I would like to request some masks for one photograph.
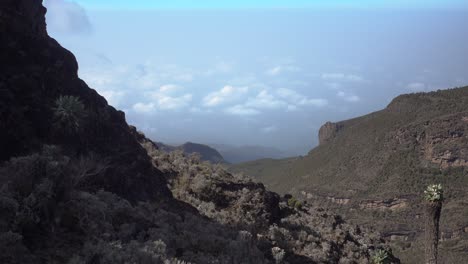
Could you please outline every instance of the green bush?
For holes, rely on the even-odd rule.
[[[297,209],[301,209],[302,207],[302,203],[295,198],[293,197],[289,199],[288,200],[288,204],[289,206]]]

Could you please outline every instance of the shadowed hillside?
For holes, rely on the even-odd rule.
[[[468,87],[426,93],[419,93],[399,96],[392,101],[386,109],[357,118],[336,123],[327,123],[320,130],[320,145],[309,152],[307,156],[280,160],[261,160],[246,163],[231,167],[233,171],[242,171],[265,183],[274,190],[283,193],[293,193],[314,202],[326,203],[344,213],[356,223],[374,226],[393,242],[409,263],[416,263],[422,258],[421,241],[422,222],[421,198],[424,187],[433,182],[441,182],[448,195],[442,214],[442,247],[444,263],[456,263],[468,260],[468,211],[466,202],[468,198],[468,120]]]

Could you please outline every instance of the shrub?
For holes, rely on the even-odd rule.
[[[288,204],[289,206],[297,209],[301,209],[302,207],[302,203],[295,198],[294,197],[290,197],[292,198],[288,199]]]
[[[54,124],[57,129],[61,129],[70,132],[75,132],[79,130],[86,115],[85,107],[83,103],[77,97],[73,96],[61,96],[55,101],[54,114],[55,121]]]

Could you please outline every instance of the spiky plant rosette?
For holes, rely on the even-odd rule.
[[[55,102],[55,106],[54,111],[55,123],[59,128],[71,131],[77,131],[80,127],[82,121],[86,115],[85,108],[84,104],[77,97],[71,96],[60,96]]]
[[[433,202],[439,202],[443,200],[443,189],[441,184],[432,184],[428,186],[424,192],[424,197],[426,201]]]
[[[372,257],[372,264],[384,264],[389,263],[389,255],[387,251],[383,249],[379,249],[375,251]]]

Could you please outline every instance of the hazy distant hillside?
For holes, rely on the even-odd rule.
[[[436,182],[442,183],[447,191],[447,200],[443,209],[441,226],[443,239],[442,248],[445,263],[456,263],[454,259],[468,261],[468,149],[468,87],[426,93],[420,93],[399,96],[392,101],[386,109],[357,118],[336,123],[327,123],[320,130],[319,136],[321,144],[304,157],[279,160],[262,160],[245,163],[233,167],[234,171],[243,171],[268,185],[272,189],[283,193],[290,192],[316,202],[325,203],[337,208],[358,223],[374,225],[398,246],[399,251],[406,256],[406,263],[415,263],[422,258],[422,252],[419,247],[422,227],[421,222],[422,212],[419,205],[422,191],[426,185]]]
[[[185,143],[179,146],[173,146],[169,145],[159,142],[155,143],[162,151],[169,152],[177,150],[182,150],[185,154],[189,155],[193,153],[198,153],[202,157],[200,157],[202,161],[209,161],[215,164],[218,163],[226,163],[226,162],[222,155],[215,149],[207,145],[194,143],[190,142]]]
[[[250,161],[267,158],[284,158],[288,156],[286,153],[278,149],[272,147],[258,146],[235,146],[223,144],[209,144],[211,146],[219,151],[226,161],[233,164]]]

